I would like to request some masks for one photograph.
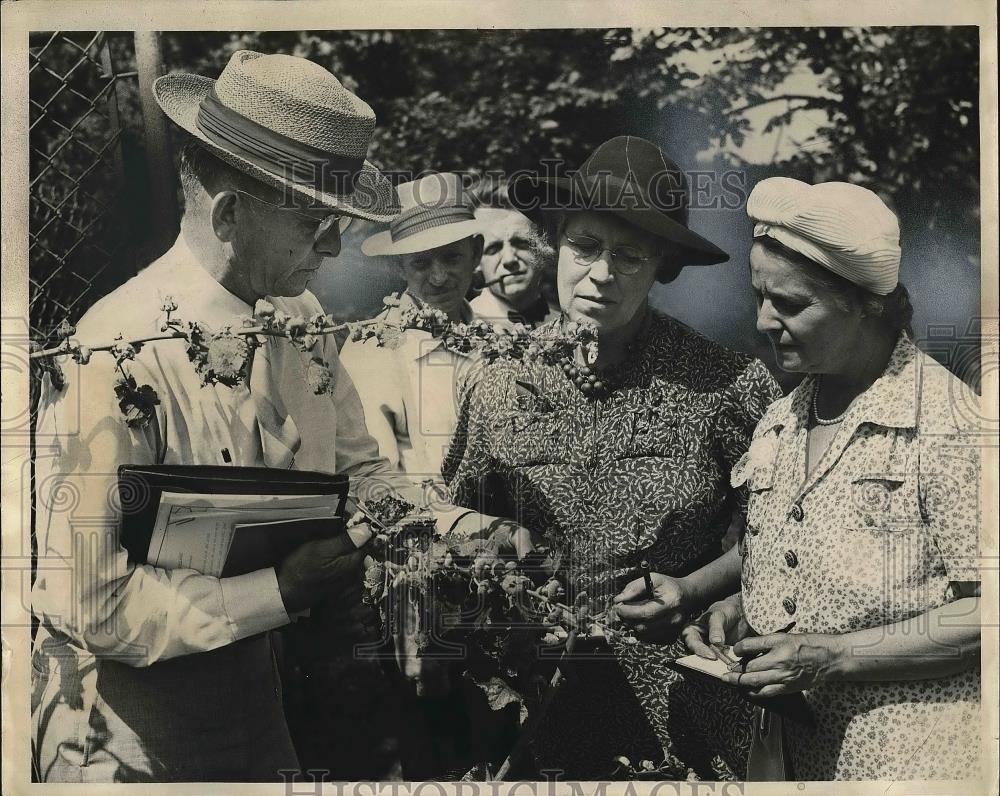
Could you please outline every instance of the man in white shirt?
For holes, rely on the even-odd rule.
[[[40,781],[273,781],[298,768],[283,712],[268,631],[289,623],[289,615],[324,600],[335,600],[360,583],[361,552],[347,552],[342,538],[306,543],[272,568],[220,579],[187,569],[167,570],[129,560],[118,538],[116,471],[121,463],[292,467],[350,474],[355,490],[386,485],[406,489],[410,483],[393,472],[365,428],[364,411],[331,337],[321,337],[311,353],[300,352],[285,338],[272,337],[254,353],[248,382],[231,388],[218,382],[203,386],[181,339],[147,343],[126,366],[138,385],[149,384],[157,397],[146,423],[126,423],[115,389],[116,358],[99,351],[85,367],[63,362],[68,382],[61,392],[47,382],[41,398],[36,434],[36,499],[38,572],[31,607],[40,624],[33,650],[33,761]],[[153,87],[164,111],[193,137],[184,152],[181,174],[186,206],[177,243],[164,256],[94,306],[77,325],[76,339],[85,344],[156,335],[165,319],[161,306],[170,295],[179,317],[216,329],[269,303],[278,311],[307,318],[323,310],[305,286],[322,261],[340,251],[340,230],[351,216],[387,221],[398,212],[392,187],[364,158],[374,125],[373,111],[324,69],[302,58],[236,52],[218,80],[183,74],[164,76]],[[333,376],[328,390],[315,395],[306,378],[313,357],[323,359]]]
[[[395,347],[379,347],[374,340],[346,343],[340,354],[359,392],[369,431],[378,442],[380,454],[416,481],[440,482],[440,467],[457,423],[455,399],[458,384],[471,365],[471,357],[445,348],[443,341],[422,330],[409,329],[400,336]],[[388,229],[367,239],[361,248],[367,255],[394,255],[408,286],[396,306],[388,307],[381,316],[387,323],[397,323],[408,309],[429,308],[443,311],[451,321],[469,323],[474,315],[465,298],[482,251],[482,240],[470,197],[465,194],[458,174],[431,174],[397,187],[403,210]]]

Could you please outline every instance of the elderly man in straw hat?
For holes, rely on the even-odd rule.
[[[118,538],[116,510],[108,503],[119,464],[250,465],[349,473],[353,480],[393,479],[365,425],[363,409],[331,339],[321,339],[311,354],[323,357],[333,375],[332,394],[314,395],[306,384],[304,356],[284,338],[270,338],[255,353],[248,386],[202,385],[180,342],[147,343],[130,364],[137,381],[150,383],[159,398],[149,423],[140,428],[124,423],[113,390],[114,358],[102,356],[72,374],[64,393],[44,392],[38,424],[39,447],[37,533],[41,565],[32,595],[33,611],[40,621],[33,657],[33,761],[41,781],[273,781],[299,766],[283,714],[268,632],[288,623],[290,614],[345,593],[360,581],[360,554],[341,538],[305,543],[276,566],[235,577],[218,577],[130,562]],[[371,109],[322,67],[297,57],[236,52],[217,81],[185,73],[161,77],[153,89],[166,114],[192,137],[182,156],[181,175],[186,205],[179,238],[165,255],[93,307],[78,324],[79,340],[132,339],[159,331],[165,297],[172,296],[181,317],[218,328],[265,300],[291,317],[322,312],[306,285],[324,259],[339,254],[341,232],[352,217],[388,222],[398,213],[394,190],[365,157],[376,120]]]
[[[380,454],[416,480],[440,480],[441,463],[455,429],[456,413],[453,398],[457,381],[470,359],[445,347],[442,340],[416,328],[405,332],[394,347],[377,347],[374,340],[346,344],[340,355],[357,388],[363,404],[368,428],[379,444]],[[361,245],[365,255],[394,255],[408,286],[396,306],[387,308],[382,317],[388,322],[398,322],[403,313],[414,308],[431,308],[445,313],[451,321],[467,323],[474,318],[466,296],[484,246],[471,197],[464,191],[459,174],[434,174],[397,186],[402,211],[386,230],[370,237]]]

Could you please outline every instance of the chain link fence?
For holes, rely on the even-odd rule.
[[[74,324],[93,303],[133,275],[162,249],[162,234],[155,242],[151,231],[176,223],[176,206],[164,209],[155,202],[164,196],[173,197],[175,186],[162,165],[171,158],[165,137],[147,134],[147,126],[158,131],[163,123],[160,117],[147,124],[149,92],[140,89],[162,71],[155,34],[56,31],[31,34],[29,41],[29,321],[33,339],[44,345],[54,344],[53,332],[63,319]],[[32,372],[32,399],[37,397],[38,373]]]
[[[135,82],[136,72],[114,62],[107,33],[54,32],[33,35],[29,43],[29,195],[29,313],[33,336],[44,339],[63,317],[73,322],[100,296],[109,281],[118,282],[135,267],[119,205],[125,180],[122,147],[122,127],[117,89],[120,83]]]

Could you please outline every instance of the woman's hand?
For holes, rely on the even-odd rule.
[[[683,580],[658,573],[649,573],[654,588],[652,595],[648,597],[644,579],[640,578],[632,581],[614,598],[617,614],[623,621],[632,626],[632,631],[641,639],[654,642],[672,642],[677,636],[678,630],[688,617],[691,611],[688,597]]]
[[[690,650],[701,657],[714,660],[718,657],[712,646],[733,644],[750,635],[751,630],[744,617],[741,594],[737,593],[714,603],[693,623],[684,628],[682,632],[682,639]]]
[[[837,664],[840,636],[825,634],[776,633],[746,638],[734,645],[733,652],[740,657],[754,656],[743,669],[739,664],[721,678],[726,682],[748,690],[751,696],[769,697],[800,692],[832,679]]]

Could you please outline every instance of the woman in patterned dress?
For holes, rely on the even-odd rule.
[[[579,358],[556,365],[497,361],[486,366],[464,394],[455,441],[443,470],[458,505],[482,505],[545,535],[564,549],[570,601],[585,591],[594,605],[604,605],[636,577],[639,562],[646,559],[655,573],[656,600],[639,599],[634,586],[618,598],[645,640],[635,645],[620,643],[579,655],[537,729],[532,750],[539,772],[556,771],[571,779],[600,779],[613,775],[616,755],[669,762],[666,771],[716,779],[741,775],[749,740],[749,714],[731,689],[685,683],[666,665],[678,652],[677,632],[690,613],[738,587],[739,559],[735,552],[719,561],[724,536],[742,510],[738,491],[730,487],[727,474],[747,449],[751,430],[780,391],[761,361],[725,349],[648,306],[648,294],[655,281],[670,282],[684,265],[718,263],[727,255],[687,228],[684,175],[653,143],[631,136],[604,143],[571,179],[512,185],[512,198],[524,207],[550,189],[549,205],[580,208],[559,213],[554,225],[561,318],[548,326],[585,321],[598,327],[599,355],[594,364]],[[636,203],[619,202],[627,184]]]
[[[782,177],[760,182],[748,200],[748,213],[756,223],[750,261],[760,329],[771,338],[780,367],[809,375],[791,394],[771,406],[757,427],[750,450],[733,471],[733,484],[747,484],[750,492],[740,594],[714,605],[696,626],[684,630],[684,638],[699,655],[715,657],[703,641],[736,641],[735,653],[759,656],[724,678],[758,696],[804,693],[816,726],[783,718],[786,776],[810,780],[977,779],[981,747],[979,709],[981,691],[978,550],[980,412],[977,395],[913,345],[908,327],[911,313],[906,291],[897,281],[900,252],[897,219],[871,191],[841,182],[812,186]]]

